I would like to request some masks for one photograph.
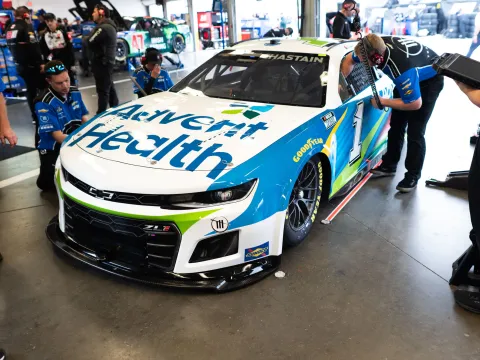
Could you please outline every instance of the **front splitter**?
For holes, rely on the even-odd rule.
[[[150,274],[145,271],[139,271],[134,269],[123,263],[119,263],[112,260],[97,260],[92,252],[87,251],[79,245],[67,238],[60,229],[57,215],[50,222],[46,229],[46,235],[55,247],[70,257],[92,267],[107,273],[126,279],[150,285],[169,287],[174,288],[197,289],[203,289],[218,292],[224,292],[239,289],[250,285],[257,282],[270,275],[277,270],[280,264],[280,256],[271,256],[247,263],[231,267],[201,273],[181,274],[165,271],[155,270],[155,274]]]

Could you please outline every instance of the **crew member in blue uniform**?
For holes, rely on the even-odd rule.
[[[155,93],[169,90],[174,85],[167,71],[161,69],[162,60],[162,55],[156,48],[148,48],[146,51],[145,57],[142,61],[142,66],[136,69],[134,73],[134,77],[139,85],[146,93],[148,95]],[[140,98],[144,96],[138,87],[134,84],[134,92]]]
[[[411,192],[416,186],[421,176],[426,150],[425,133],[427,124],[430,118],[439,95],[443,88],[444,84],[443,76],[438,75],[432,67],[432,63],[438,56],[434,51],[412,39],[389,36],[381,37],[370,33],[366,38],[366,50],[370,67],[377,66],[395,83],[394,99],[381,98],[381,105],[392,109],[391,126],[388,136],[388,146],[381,165],[372,171],[375,175],[384,176],[394,176],[404,143],[405,134],[407,131],[407,154],[405,164],[407,171],[403,180],[398,185],[396,189],[403,193]],[[359,42],[353,52],[346,57],[342,65],[342,74],[348,77],[356,63],[360,62],[362,56]],[[375,99],[371,98],[373,106],[377,107]]]
[[[35,100],[35,109],[39,122],[39,130],[38,128],[39,140],[37,146],[40,156],[40,172],[37,182],[37,186],[41,189],[47,191],[54,188],[54,176],[55,166],[60,150],[61,145],[68,135],[76,129],[83,123],[87,121],[87,116],[88,112],[82,99],[80,91],[75,87],[70,86],[70,79],[66,67],[59,61],[50,61],[45,66],[45,73],[49,87]]]

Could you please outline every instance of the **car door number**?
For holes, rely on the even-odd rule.
[[[364,109],[364,102],[362,101],[356,104],[356,110],[353,119],[353,126],[355,130],[354,140],[353,147],[350,152],[350,160],[349,164],[351,165],[361,158],[362,144],[361,138]]]

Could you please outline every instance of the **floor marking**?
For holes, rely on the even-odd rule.
[[[91,86],[80,87],[79,90],[84,90],[94,88],[97,86],[95,85],[89,85]],[[123,79],[115,81],[114,80],[114,84],[115,84],[131,81],[130,79]]]
[[[0,189],[20,182],[39,175],[40,171],[40,169],[36,169],[13,177],[2,181],[0,181]]]
[[[330,224],[333,220],[353,198],[368,181],[373,175],[372,173],[368,173],[362,181],[358,184],[355,187],[345,198],[333,211],[325,220],[322,220],[322,223],[326,225]],[[377,165],[373,167],[374,169],[378,167],[381,163],[383,161],[380,161]]]

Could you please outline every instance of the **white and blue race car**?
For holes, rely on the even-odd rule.
[[[223,291],[248,285],[270,274],[278,268],[284,247],[297,245],[306,238],[316,220],[319,207],[334,197],[343,195],[359,182],[385,150],[391,111],[374,109],[370,101],[372,94],[363,65],[359,63],[347,79],[340,73],[341,61],[357,43],[312,39],[278,40],[261,39],[241,43],[223,51],[196,69],[170,90],[121,105],[93,118],[69,137],[63,145],[56,168],[56,181],[60,204],[59,214],[48,224],[47,235],[54,245],[76,259],[110,273],[147,283],[180,287],[204,288]],[[380,72],[376,72],[376,86],[381,96],[393,97],[393,83]]]

